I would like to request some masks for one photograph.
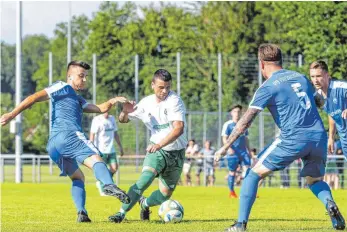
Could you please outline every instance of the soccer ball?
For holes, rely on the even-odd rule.
[[[184,213],[184,210],[182,206],[178,201],[174,200],[168,200],[164,202],[163,202],[159,208],[158,213],[159,217],[166,223],[170,222],[175,223],[182,221]]]

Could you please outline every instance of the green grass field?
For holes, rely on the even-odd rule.
[[[1,185],[1,226],[3,231],[137,231],[222,231],[231,224],[233,220],[237,217],[238,199],[227,199],[227,187],[188,187],[178,186],[172,198],[181,202],[185,210],[184,220],[178,224],[165,224],[161,223],[157,214],[158,207],[152,207],[151,222],[139,222],[139,208],[137,204],[127,215],[128,222],[120,224],[114,224],[107,221],[108,216],[120,209],[120,202],[112,197],[100,197],[94,184],[90,183],[86,185],[87,193],[87,208],[93,223],[89,224],[76,224],[76,214],[70,194],[70,183],[59,183],[49,184],[45,183],[37,184],[28,183],[20,184],[6,183]],[[308,189],[301,190],[294,188],[285,190],[276,188],[261,188],[259,192],[260,198],[256,200],[248,227],[249,231],[333,231],[329,217],[325,212],[323,205],[314,197]],[[335,198],[346,219],[347,215],[347,190],[332,191]],[[157,186],[152,186],[144,195],[148,195]],[[130,185],[121,185],[126,190]]]

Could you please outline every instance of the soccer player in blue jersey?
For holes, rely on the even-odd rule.
[[[240,165],[243,169],[243,177],[245,177],[248,171],[251,164],[250,150],[249,145],[249,141],[247,137],[248,133],[247,129],[246,132],[237,139],[229,149],[229,153],[226,158],[227,158],[229,172],[228,179],[228,186],[230,191],[229,196],[231,198],[238,198],[238,197],[234,190],[234,186],[236,171]],[[231,120],[227,121],[223,126],[222,131],[222,136],[223,144],[227,143],[227,138],[231,133],[236,124],[239,120],[241,116],[242,106],[240,105],[235,105],[230,109]]]
[[[93,144],[84,134],[82,130],[82,116],[83,112],[92,113],[103,113],[109,111],[117,102],[124,103],[128,100],[123,97],[116,97],[98,105],[90,104],[81,96],[76,93],[76,92],[84,89],[87,77],[87,71],[91,68],[87,63],[78,61],[73,61],[68,64],[67,71],[67,82],[59,81],[48,87],[31,95],[21,102],[12,112],[2,115],[0,119],[1,126],[5,125],[23,111],[38,102],[46,101],[50,99],[52,103],[52,110],[51,127],[47,150],[52,160],[57,164],[61,171],[61,176],[69,176],[72,181],[72,187],[71,192],[78,214],[77,222],[91,222],[85,207],[86,195],[84,180],[84,176],[78,165],[80,163],[93,170],[96,178],[105,185],[105,194],[117,197],[124,203],[129,203],[130,200],[126,193],[117,187],[114,183],[110,173],[102,159],[98,150]]]
[[[317,90],[317,93],[321,95],[325,99],[325,103],[323,107],[324,111],[328,113],[329,117],[329,131],[328,146],[328,150],[332,155],[334,152],[334,140],[336,129],[339,135],[342,147],[343,153],[347,159],[347,81],[336,80],[332,80],[328,72],[328,65],[323,61],[314,61],[310,66],[310,75],[312,82]]]
[[[300,174],[305,178],[310,189],[325,206],[331,218],[333,227],[340,230],[345,228],[345,222],[338,208],[333,199],[329,186],[323,181],[327,152],[327,136],[316,106],[314,96],[314,88],[306,77],[302,74],[282,68],[282,55],[279,47],[272,44],[262,44],[258,50],[258,57],[260,64],[262,74],[266,80],[257,90],[250,104],[248,109],[236,125],[229,137],[227,143],[215,153],[215,161],[219,161],[222,156],[224,156],[230,146],[244,133],[258,114],[267,106],[281,132],[278,138],[258,155],[258,161],[248,174],[244,180],[241,188],[238,220],[230,227],[225,231],[245,231],[252,206],[256,198],[259,181],[274,171],[281,170],[288,166],[292,162],[299,158],[303,161],[303,167]]]

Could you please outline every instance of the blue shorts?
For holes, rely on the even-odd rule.
[[[236,170],[239,165],[244,166],[250,166],[251,164],[251,160],[247,151],[242,152],[236,151],[234,150],[235,153],[233,154],[228,154],[226,157],[228,165],[229,172],[230,171],[236,171]]]
[[[57,164],[61,171],[60,176],[72,175],[79,167],[77,162],[82,163],[87,158],[92,155],[96,154],[100,154],[99,150],[95,147],[91,141],[87,139],[83,132],[77,131],[62,131],[51,135],[47,145],[47,149],[48,153],[53,161]]]
[[[282,170],[291,164],[294,160],[301,159],[303,162],[303,167],[300,173],[302,177],[310,176],[311,177],[320,177],[324,176],[327,157],[327,140],[323,138],[322,140],[318,141],[302,141],[286,140],[277,138],[274,142],[264,149],[258,156],[259,159],[256,166],[262,164],[269,169],[273,171]]]

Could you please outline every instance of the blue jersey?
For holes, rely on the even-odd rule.
[[[272,76],[261,85],[256,92],[250,104],[250,108],[254,108],[262,110],[266,107],[268,108],[281,132],[280,138],[298,141],[319,141],[326,137],[323,124],[314,101],[314,88],[308,79],[302,74],[288,70],[282,69],[273,73]]]
[[[230,147],[238,152],[247,152],[247,149],[246,136],[248,136],[248,130],[246,130],[246,132],[239,137]],[[225,136],[229,136],[236,125],[236,123],[231,120],[229,120],[223,125],[222,134],[220,135]]]
[[[347,120],[343,119],[341,115],[343,111],[347,109],[347,82],[334,80],[330,80],[329,86],[326,100],[323,108],[330,116],[335,122],[338,133],[340,137],[340,140],[342,144],[344,155],[347,155]]]
[[[75,92],[71,86],[64,82],[58,81],[53,84],[47,88],[45,90],[49,96],[52,103],[52,114],[51,128],[51,132],[54,133],[64,131],[78,131],[82,132],[82,118],[83,110],[88,104],[86,100]]]

